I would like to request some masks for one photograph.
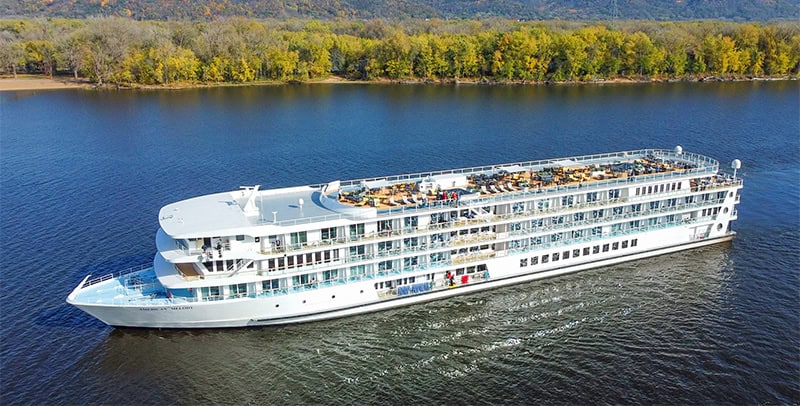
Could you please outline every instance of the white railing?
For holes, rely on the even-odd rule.
[[[620,159],[633,159],[651,155],[664,159],[672,159],[696,164],[696,168],[663,173],[639,175],[623,179],[596,181],[582,185],[563,185],[538,189],[520,190],[515,192],[476,198],[470,201],[470,206],[485,206],[501,201],[506,201],[538,194],[549,194],[578,189],[585,191],[616,185],[645,182],[693,175],[712,174],[719,170],[719,162],[709,157],[687,152],[679,154],[671,150],[656,149],[639,150],[532,161],[428,172],[345,181],[341,181],[341,188],[361,187],[364,183],[378,181],[395,182],[423,180],[427,177],[452,174],[469,174],[495,171],[508,166],[518,166],[531,169],[537,169],[557,166],[559,161],[570,160],[588,164],[613,158]],[[341,219],[358,220],[375,218],[371,212],[361,214],[339,214],[292,219],[275,222],[262,219],[261,224],[272,224],[282,226],[297,225]],[[406,206],[378,211],[378,217],[386,217],[411,212],[416,213],[434,211],[438,209],[452,207],[450,202],[430,202],[424,206]],[[317,189],[323,188],[324,184],[310,186]]]
[[[109,280],[109,279],[118,278],[125,275],[141,271],[146,269],[152,266],[152,264],[145,264],[136,266],[114,273],[110,273],[96,278],[90,279],[85,282],[83,286],[84,288],[99,283]]]

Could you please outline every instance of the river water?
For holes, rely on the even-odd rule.
[[[472,404],[743,404],[800,402],[800,164],[800,82],[768,82],[559,86],[298,85],[157,91],[101,91],[71,90],[0,93],[0,202],[2,269],[0,404],[401,404],[405,403]],[[158,208],[173,201],[258,183],[265,188],[651,147],[676,147],[718,158],[726,167],[733,158],[742,159],[744,188],[733,242],[441,301],[331,321],[271,328],[189,331],[112,329],[64,303],[66,296],[87,273],[96,275],[152,261]]]

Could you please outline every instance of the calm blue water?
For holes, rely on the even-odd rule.
[[[2,269],[0,404],[240,404],[377,403],[740,404],[800,402],[800,164],[800,83],[794,82],[532,87],[329,85],[254,87],[173,91],[55,91],[0,93],[0,202]],[[325,322],[276,328],[197,331],[114,330],[63,303],[66,296],[86,273],[99,274],[151,261],[159,207],[179,199],[258,183],[270,187],[650,147],[671,148],[679,144],[689,151],[713,155],[726,165],[734,158],[742,159],[745,183],[734,242],[418,306]]]

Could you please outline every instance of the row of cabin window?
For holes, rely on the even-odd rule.
[[[676,182],[635,188],[636,196],[671,191],[680,190],[682,183]],[[460,216],[456,211],[451,213],[432,213],[432,224],[447,222]],[[289,237],[291,245],[302,245],[307,243],[307,231],[290,233]],[[338,234],[337,227],[320,229],[322,240],[335,240]],[[365,235],[365,223],[349,225],[349,233],[351,237]],[[379,232],[392,231],[392,220],[382,220],[377,223]],[[404,227],[414,227],[418,226],[418,219],[415,215],[403,219]],[[571,206],[575,200],[572,194],[561,198],[561,206]],[[585,201],[592,202],[599,200],[598,192],[587,192]],[[609,199],[619,198],[621,194],[619,189],[608,190]],[[516,213],[524,210],[524,202],[517,202],[512,211]],[[549,207],[546,200],[540,200],[536,202],[540,210]],[[592,213],[594,218],[602,217],[602,210],[597,210]],[[675,198],[664,202],[668,206],[675,206]],[[661,202],[650,202],[651,208],[656,208],[662,204]],[[710,194],[701,195],[701,200],[708,200],[712,198]],[[725,197],[726,192],[717,192],[717,198],[721,199]],[[686,203],[694,202],[694,197],[685,197]],[[461,216],[469,216],[468,211],[462,211]],[[236,236],[237,241],[241,239],[245,236]],[[276,235],[271,238],[277,240]]]
[[[234,267],[236,261],[232,260],[217,260],[215,261],[210,261],[204,262],[204,266],[208,272],[225,272]],[[254,269],[255,265],[255,262],[251,262],[247,265],[247,269]]]
[[[294,255],[271,259],[267,260],[268,271],[273,271],[279,269],[292,268],[306,264],[310,265],[335,261],[339,260],[339,249],[328,250],[310,253]]]
[[[672,191],[681,190],[681,181],[676,183],[668,183],[656,185],[652,185],[645,187],[637,187],[635,190],[635,195],[637,196],[651,194],[656,193],[660,193]]]
[[[416,277],[407,277],[391,281],[379,282],[375,282],[374,286],[376,290],[381,289],[385,289],[383,288],[389,289],[403,285],[412,284],[416,282]],[[425,279],[429,281],[433,279],[433,274],[427,274]]]
[[[602,252],[604,253],[612,250],[625,249],[629,247],[636,247],[638,244],[638,239],[633,239],[629,241],[627,240],[620,242],[607,243],[602,245],[595,245],[591,247],[584,247],[581,249],[566,250],[561,253],[546,254],[541,256],[541,264],[546,263],[569,259],[571,255],[574,258],[595,254]],[[540,258],[538,255],[530,258],[530,265],[538,265]],[[528,258],[520,259],[520,267],[527,267],[529,264]]]
[[[212,286],[208,287],[201,287],[201,297],[205,298],[220,299],[222,298],[222,286]],[[247,296],[247,283],[242,283],[238,284],[229,285],[229,296],[234,297],[242,297]]]
[[[306,264],[328,263],[339,259],[339,250],[327,250],[314,253],[309,253],[268,260],[268,270],[272,271],[277,269],[292,268]],[[350,247],[349,252],[351,256],[364,255],[366,250],[364,245]],[[663,203],[668,207],[675,205],[675,199],[669,199],[664,202],[650,202],[651,209],[656,209]],[[393,248],[393,241],[379,243],[378,252],[386,252]],[[430,235],[431,243],[448,241],[445,237],[446,233]],[[702,216],[719,214],[720,207],[702,209]],[[599,235],[601,228],[595,227],[590,229],[582,230],[578,237],[584,234]],[[403,239],[405,247],[415,246],[419,243],[417,237]],[[550,224],[564,224],[564,216],[555,216],[550,220]],[[531,223],[532,228],[540,227],[544,223],[543,219],[533,219]],[[602,218],[605,210],[595,210],[591,212],[595,218]],[[630,205],[632,213],[642,210],[641,204]],[[511,231],[521,229],[521,223],[513,223],[509,225]],[[575,220],[583,220],[585,213],[574,213]],[[630,221],[630,227],[635,228],[639,226],[639,221]],[[693,197],[686,197],[688,203],[694,200]],[[651,219],[650,225],[657,223],[656,219]],[[701,195],[701,199],[712,197],[707,195]],[[619,214],[616,209],[622,209],[618,207],[613,210],[614,214]],[[458,231],[453,231],[448,234],[457,235]],[[666,221],[670,221],[672,216],[668,216]],[[385,265],[381,268],[392,269]]]
[[[643,187],[636,187],[635,196],[681,190],[682,182],[675,182]],[[301,245],[307,243],[307,231],[290,233],[290,243],[294,245]],[[320,229],[322,240],[336,240],[338,233],[336,227]],[[365,223],[349,225],[349,233],[350,237],[365,235]],[[449,221],[453,215],[459,216],[454,213],[438,213],[432,214],[432,224]],[[383,220],[378,222],[378,232],[391,231],[391,220]],[[416,216],[403,218],[404,227],[415,227],[419,224]],[[574,195],[568,195],[561,198],[561,206],[571,206],[574,201]],[[599,199],[598,192],[587,192],[586,197],[586,202],[593,202]],[[609,199],[619,198],[621,194],[619,189],[608,190]],[[524,210],[524,202],[517,202],[512,211],[516,213]],[[540,200],[536,202],[540,210],[549,207],[545,200]],[[717,198],[721,199],[725,197],[726,192],[717,192]],[[710,194],[704,194],[700,200],[710,200]],[[694,201],[693,197],[686,197],[686,204]],[[236,241],[243,240],[244,236],[237,236]],[[674,200],[666,205],[674,204]],[[277,240],[277,236],[272,238]],[[651,206],[655,203],[651,202]]]

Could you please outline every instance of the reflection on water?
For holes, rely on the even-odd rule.
[[[440,399],[438,393],[484,386],[514,385],[519,393],[507,399],[495,389],[482,394],[487,402],[548,398],[542,380],[554,385],[567,385],[576,374],[591,375],[593,370],[612,379],[611,386],[637,380],[636,371],[645,373],[651,360],[643,357],[643,350],[664,354],[662,371],[672,371],[676,386],[690,384],[695,375],[683,373],[683,353],[704,350],[700,337],[686,337],[685,331],[704,331],[703,325],[719,320],[731,278],[730,243],[628,263],[578,274],[388,311],[317,323],[270,328],[192,331],[113,330],[102,344],[84,356],[84,363],[99,357],[98,378],[119,380],[118,385],[131,378],[148,388],[146,399],[179,402],[183,399],[202,399],[217,403],[332,403],[342,398],[386,401]],[[500,372],[525,371],[538,377],[535,382],[509,378],[512,374]],[[120,403],[128,396],[143,396],[135,387],[118,393]],[[651,401],[641,392],[637,401]],[[596,395],[585,394],[587,403]],[[573,365],[579,359],[589,364]],[[570,341],[570,346],[555,345]]]

